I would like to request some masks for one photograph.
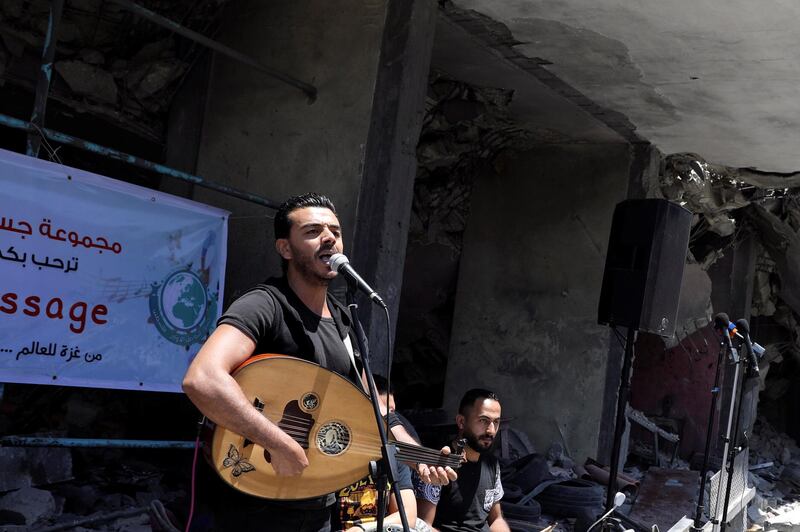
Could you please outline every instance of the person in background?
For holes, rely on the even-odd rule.
[[[500,504],[503,494],[498,461],[491,451],[500,424],[501,407],[498,395],[488,390],[476,388],[466,392],[461,400],[456,418],[458,437],[466,440],[465,454],[466,460],[459,470],[458,479],[441,488],[429,486],[423,488],[426,497],[418,498],[418,515],[436,530],[444,532],[511,532],[502,515]]]

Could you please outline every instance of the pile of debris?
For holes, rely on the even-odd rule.
[[[204,48],[186,39],[176,39],[171,33],[134,14],[122,6],[97,0],[81,0],[66,3],[57,25],[57,43],[50,97],[74,111],[107,119],[121,127],[150,140],[162,141],[166,114],[182,80],[200,58]],[[4,0],[0,5],[0,88],[6,83],[26,91],[34,91],[50,13],[50,2],[46,0]],[[208,35],[217,31],[227,0],[160,0],[146,3],[147,8],[194,31]]]
[[[0,529],[4,532],[74,530],[100,530],[134,532],[145,532],[153,530],[170,531],[178,530],[173,524],[180,521],[168,508],[183,513],[187,498],[184,488],[187,484],[188,470],[188,459],[175,463],[173,451],[166,453],[149,452],[146,463],[118,450],[97,449],[33,448],[3,447],[0,451],[0,465],[9,466],[16,461],[16,467],[3,467],[0,490]]]
[[[759,417],[756,422],[754,432],[749,441],[750,447],[750,467],[749,482],[757,489],[757,495],[751,504],[747,514],[755,527],[766,530],[800,530],[800,449],[795,441],[787,435],[779,432],[763,417]]]

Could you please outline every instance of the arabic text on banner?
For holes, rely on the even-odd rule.
[[[0,149],[0,382],[9,382],[177,392],[188,364],[214,327],[220,312],[225,272],[228,212],[170,195]]]

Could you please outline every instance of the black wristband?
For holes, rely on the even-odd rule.
[[[386,419],[389,429],[399,425],[402,425],[402,421],[396,412],[390,412],[386,415]]]

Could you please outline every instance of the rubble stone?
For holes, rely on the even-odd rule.
[[[98,101],[116,104],[118,96],[118,90],[112,74],[95,66],[79,61],[59,61],[54,64],[56,70],[75,93]]]
[[[775,484],[766,479],[759,475],[755,474],[751,472],[749,475],[749,484],[757,489],[760,493],[771,493],[775,486]]]
[[[768,514],[759,508],[757,505],[752,504],[748,506],[747,514],[749,519],[752,523],[760,525],[764,523],[766,518]]]
[[[788,448],[784,447],[781,451],[781,462],[784,464],[789,464],[791,461],[792,457],[791,450]]]
[[[54,447],[41,447],[39,448],[29,448],[25,449],[28,468],[31,478],[31,485],[36,486],[46,485],[73,479],[73,470],[72,455],[70,449]]]
[[[139,515],[118,519],[111,523],[110,529],[121,532],[150,532],[151,529],[149,516],[145,513]]]
[[[68,502],[67,510],[73,513],[80,515],[91,513],[93,509],[100,497],[97,488],[92,485],[84,485],[80,486],[63,486],[60,491]]]
[[[767,516],[764,522],[765,529],[769,530],[773,530],[781,532],[797,532],[800,528],[800,505],[788,505],[779,509],[780,514]]]
[[[2,475],[0,475],[0,492],[10,491],[31,485],[31,478],[27,466],[27,462],[25,458],[25,449],[13,447],[2,447],[0,450],[0,471],[2,471]]]
[[[145,44],[134,56],[131,60],[133,63],[139,65],[151,62],[163,56],[165,52],[173,46],[173,43],[171,39],[167,38],[154,42]]]
[[[104,55],[100,51],[91,49],[84,49],[80,51],[80,57],[83,62],[93,65],[101,65],[105,63],[105,59]]]
[[[24,519],[24,523],[12,523],[17,524],[31,525],[40,519],[54,516],[56,512],[56,505],[53,495],[48,491],[30,487],[15,490],[9,493],[0,498],[0,510],[4,510],[22,515]]]

